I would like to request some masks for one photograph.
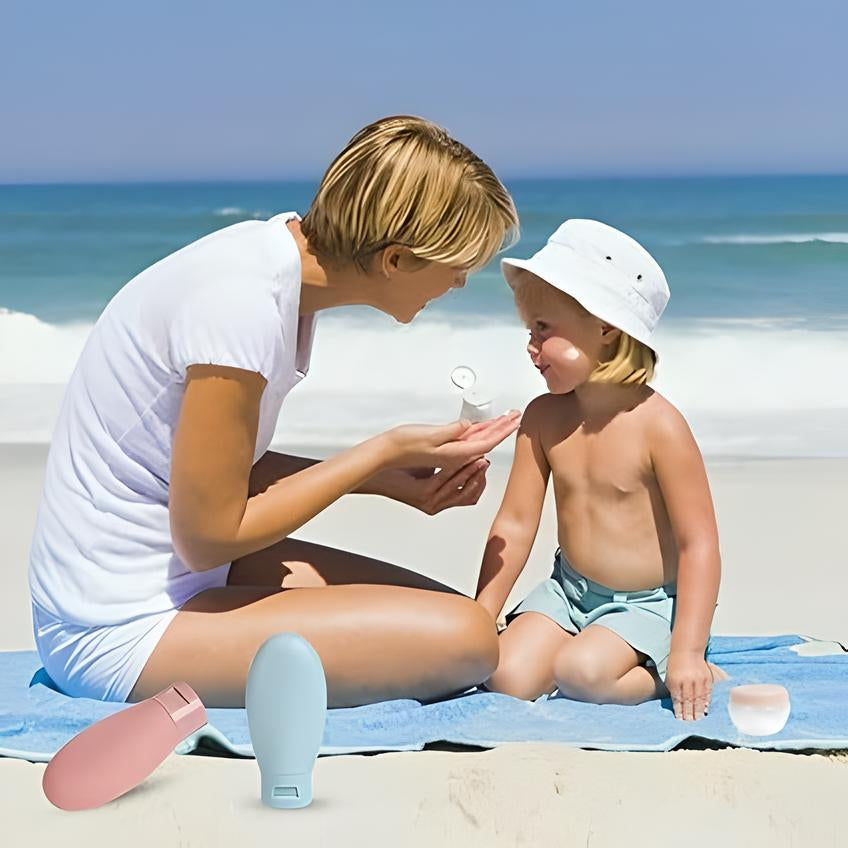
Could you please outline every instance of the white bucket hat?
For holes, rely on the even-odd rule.
[[[652,339],[654,329],[671,296],[664,272],[646,249],[626,234],[599,221],[586,219],[568,219],[552,234],[544,247],[527,260],[508,258],[501,259],[502,273],[511,287],[515,284],[520,269],[530,271],[550,284],[573,297],[589,312],[657,351]]]

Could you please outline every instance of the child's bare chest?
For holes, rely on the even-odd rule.
[[[577,499],[590,498],[621,503],[631,499],[645,497],[651,489],[654,478],[650,456],[639,419],[620,417],[600,427],[584,422],[567,422],[547,434],[546,452],[558,496]]]

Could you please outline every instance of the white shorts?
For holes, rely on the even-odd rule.
[[[174,609],[155,614],[142,616],[116,625],[81,625],[68,623],[49,614],[32,602],[33,630],[38,653],[45,669],[60,691],[72,697],[83,697],[105,701],[126,702],[145,665],[168,626],[180,610]]]

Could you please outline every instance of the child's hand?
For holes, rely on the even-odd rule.
[[[705,716],[709,709],[713,680],[712,670],[702,654],[678,651],[670,653],[665,683],[672,698],[675,717],[682,720],[697,720]]]

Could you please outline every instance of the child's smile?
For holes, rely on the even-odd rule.
[[[568,339],[559,328],[543,320],[538,319],[532,323],[527,350],[534,365],[545,379],[550,392],[556,394],[566,394],[587,380],[595,365],[591,358],[577,345]]]

